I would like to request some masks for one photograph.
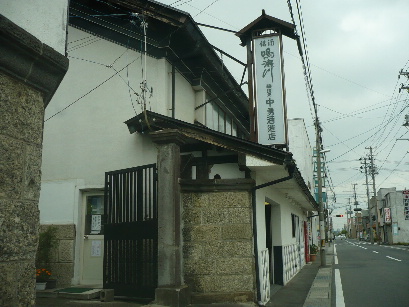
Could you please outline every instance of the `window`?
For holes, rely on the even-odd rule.
[[[104,207],[104,195],[87,195],[86,198],[86,205],[85,228],[85,235],[98,235],[103,234]]]
[[[404,200],[403,198],[404,206],[404,210],[405,220],[409,220],[409,198],[405,198]]]
[[[206,126],[211,129],[234,136],[244,138],[244,134],[242,134],[237,125],[234,121],[232,117],[231,117],[225,112],[214,102],[211,102],[205,105],[206,111]]]
[[[232,129],[232,134],[233,136],[237,136],[237,130],[238,132],[237,125],[237,124],[233,122]]]
[[[218,131],[223,133],[227,132],[225,130],[225,114],[222,109],[219,108],[218,111],[219,120],[218,121]]]
[[[296,228],[297,220],[297,216],[293,214],[291,214],[292,230],[292,237],[295,238],[296,236]]]
[[[231,135],[232,135],[232,122],[231,118],[230,118],[226,116],[226,134]]]

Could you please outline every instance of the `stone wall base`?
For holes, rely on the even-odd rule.
[[[56,234],[56,238],[58,242],[57,247],[53,250],[50,264],[48,266],[52,273],[52,277],[57,280],[57,287],[66,287],[71,285],[71,282],[74,275],[74,266],[75,244],[76,229],[74,224],[53,224],[49,225],[40,225],[40,232],[44,231],[49,227],[53,227],[57,230]]]
[[[155,290],[155,304],[167,306],[177,306],[184,307],[190,304],[191,297],[190,288],[186,285],[178,287],[160,287]]]
[[[255,300],[255,293],[248,291],[242,291],[244,292],[239,292],[217,293],[192,293],[191,300],[192,304],[210,304],[215,302],[222,303],[253,303]]]

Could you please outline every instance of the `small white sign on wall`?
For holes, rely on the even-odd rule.
[[[101,255],[101,250],[102,244],[101,240],[92,240],[91,247],[91,256],[94,257],[100,257]]]
[[[393,223],[393,235],[398,235],[398,224],[397,223]]]
[[[101,215],[92,215],[91,220],[91,234],[99,234],[101,231],[102,222],[102,218]]]

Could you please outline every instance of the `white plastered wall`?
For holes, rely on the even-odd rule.
[[[397,222],[398,231],[398,235],[392,235],[393,239],[393,243],[409,243],[409,220],[405,220],[405,214],[404,210],[403,197],[402,191],[397,191],[391,194],[395,197],[391,197],[391,201],[392,207],[391,211],[392,218],[392,222]],[[393,228],[392,231],[393,234]]]
[[[301,174],[305,182],[312,192],[313,184],[313,171],[312,148],[308,136],[307,131],[305,125],[304,119],[299,118],[295,119],[288,119],[288,129],[289,149],[292,154],[294,159]]]
[[[104,186],[105,172],[148,164],[157,162],[157,148],[146,134],[130,134],[124,122],[142,112],[142,108],[137,99],[140,92],[142,58],[140,53],[118,45],[69,26],[68,44],[69,70],[45,112],[42,172],[42,189],[40,199],[41,223],[52,224],[75,224],[77,232],[75,255],[74,284],[79,283],[80,269],[80,248],[83,237],[82,204],[84,191],[101,191]],[[153,87],[153,95],[146,103],[147,109],[167,116],[171,116],[171,66],[166,60],[147,57],[147,83],[149,88]],[[196,93],[180,74],[176,72],[176,115],[193,124]]]
[[[54,181],[43,181],[41,191],[39,203],[42,204],[40,208],[40,224],[77,224],[79,219],[78,212],[78,207],[74,205],[78,204],[79,192],[78,187],[83,186],[83,180],[58,180]]]
[[[272,185],[268,187],[263,188],[256,191],[256,195],[257,243],[259,251],[266,249],[266,235],[265,212],[265,201],[271,202],[272,208],[272,216],[271,221],[273,246],[284,246],[296,244],[297,242],[296,238],[292,236],[292,225],[291,214],[296,214],[299,218],[299,225],[298,230],[301,237],[300,244],[304,244],[302,225],[307,219],[303,210],[289,199]],[[266,180],[254,173],[252,174],[256,179],[257,185],[264,184]],[[259,265],[259,276],[262,276],[262,269]],[[270,261],[270,272],[272,269],[273,261]]]
[[[91,34],[69,27],[69,48],[70,68],[46,111],[44,128],[43,173],[43,180],[84,179],[86,185],[95,185],[103,183],[104,172],[156,162],[156,149],[148,137],[142,135],[130,134],[124,122],[143,111],[137,100],[141,78],[141,54],[99,38],[94,39]],[[148,65],[147,78],[148,86],[153,88],[153,96],[146,104],[148,109],[165,115],[169,114],[169,85],[171,67],[165,59],[156,59],[147,57]],[[187,81],[179,76],[177,83],[177,97],[185,97],[178,100],[177,109],[189,111],[189,103],[194,109],[194,91],[186,85]],[[91,44],[79,45],[84,40],[92,39]],[[194,114],[190,114],[191,122]]]
[[[68,6],[68,0],[43,0],[39,1],[31,0],[0,0],[0,13],[25,30],[61,54],[65,55],[67,18]]]

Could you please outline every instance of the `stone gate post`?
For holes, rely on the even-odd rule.
[[[155,303],[168,306],[186,306],[190,301],[188,288],[184,285],[182,260],[183,256],[182,245],[182,228],[180,190],[179,180],[180,176],[180,145],[183,144],[183,136],[176,130],[169,129],[151,133],[152,139],[158,146],[158,184],[159,188],[158,197],[158,286],[156,290]]]

